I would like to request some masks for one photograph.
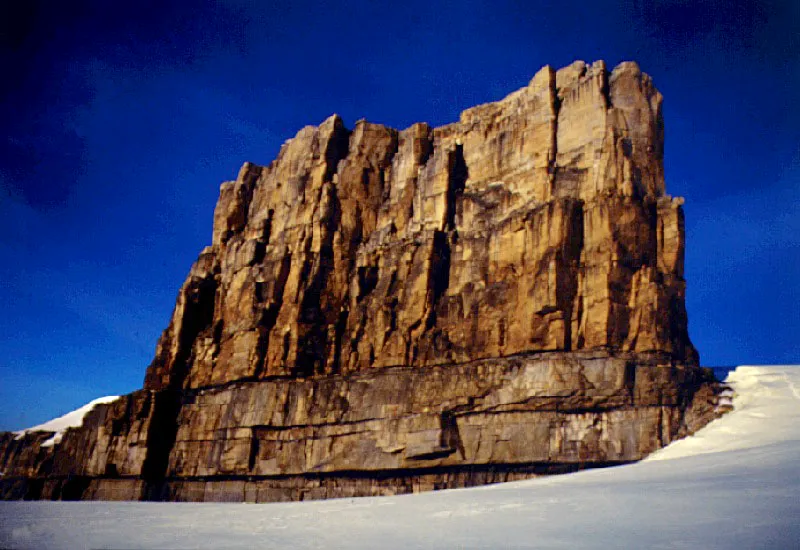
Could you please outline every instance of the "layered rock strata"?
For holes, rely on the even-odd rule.
[[[25,458],[0,438],[6,496],[37,498],[99,498],[262,501],[381,494],[463,486],[637,460],[713,417],[714,387],[688,337],[684,302],[682,201],[664,194],[662,96],[634,63],[623,63],[609,73],[604,64],[577,62],[558,71],[545,66],[526,87],[500,101],[468,109],[456,123],[436,128],[417,123],[402,132],[361,120],[349,131],[337,115],[289,140],[269,167],[244,164],[236,181],[223,184],[215,211],[212,241],[192,267],[140,391],[93,410],[81,428],[69,430],[59,445],[41,450],[33,440]]]

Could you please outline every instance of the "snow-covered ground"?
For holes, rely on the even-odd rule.
[[[25,433],[38,431],[55,432],[52,437],[45,441],[41,446],[51,446],[56,443],[60,442],[64,432],[70,427],[77,427],[81,425],[85,415],[94,408],[97,404],[107,403],[116,400],[120,396],[106,396],[94,400],[81,407],[62,416],[48,421],[42,424],[16,432],[16,439],[22,438]]]
[[[800,367],[739,367],[727,378],[734,388],[734,411],[687,439],[673,444],[639,464],[478,488],[393,497],[272,504],[233,504],[0,502],[0,548],[200,548],[204,549],[247,548],[423,548],[428,549],[481,548],[746,549],[765,548],[785,550],[800,547]]]

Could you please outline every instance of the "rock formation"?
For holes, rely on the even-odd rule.
[[[317,127],[304,127],[266,168],[245,162],[236,181],[223,183],[215,211],[212,244],[202,251],[180,291],[171,321],[161,337],[141,390],[96,409],[53,448],[40,448],[41,434],[0,438],[1,489],[7,498],[94,498],[268,501],[396,493],[476,484],[634,461],[702,425],[713,416],[715,388],[688,337],[683,274],[684,236],[682,201],[664,194],[662,96],[635,63],[623,63],[609,73],[604,64],[577,62],[558,71],[543,67],[526,87],[500,101],[467,109],[458,122],[437,128],[418,123],[401,132],[361,120],[349,131],[336,114]]]

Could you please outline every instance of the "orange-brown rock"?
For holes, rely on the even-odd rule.
[[[624,63],[609,72],[603,63],[575,63],[558,71],[543,67],[526,87],[501,100],[464,111],[458,122],[437,128],[420,123],[401,131],[359,120],[350,131],[336,114],[317,127],[304,127],[266,168],[245,162],[236,181],[223,183],[215,211],[211,245],[203,250],[179,292],[172,320],[160,339],[142,391],[105,406],[57,447],[46,475],[39,496],[63,497],[65,479],[74,480],[67,493],[87,498],[169,498],[185,500],[279,500],[386,493],[472,484],[639,459],[706,421],[713,392],[688,336],[684,302],[682,201],[664,194],[662,96],[635,63]]]

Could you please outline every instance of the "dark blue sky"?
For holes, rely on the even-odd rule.
[[[402,129],[419,120],[438,125],[456,120],[462,109],[499,98],[526,84],[541,65],[565,66],[574,60],[638,61],[665,97],[667,190],[686,199],[688,304],[691,335],[705,365],[800,362],[800,44],[800,2],[679,1],[561,2],[289,2],[59,1],[3,2],[0,8],[0,125],[0,305],[0,429],[19,429],[61,414],[101,395],[125,393],[139,388],[159,334],[168,322],[177,291],[197,253],[210,242],[213,209],[221,181],[233,179],[244,160],[268,164],[286,138],[337,111],[349,125],[361,117]]]

